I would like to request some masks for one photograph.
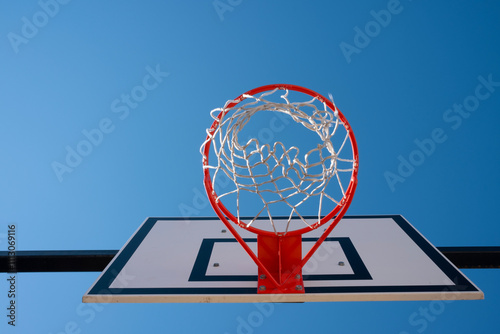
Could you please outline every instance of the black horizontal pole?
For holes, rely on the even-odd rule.
[[[449,259],[456,267],[464,269],[477,269],[500,268],[500,247],[437,247],[439,251]]]
[[[100,272],[105,268],[118,252],[117,250],[63,250],[61,251],[16,251],[14,256],[10,255],[7,251],[0,251],[0,272]],[[436,247],[456,266],[463,269],[470,268],[482,269],[493,268],[500,268],[500,246],[498,247]]]
[[[102,271],[118,252],[117,250],[68,250],[52,251],[16,251],[14,256],[9,256],[8,252],[4,251],[0,252],[0,272],[97,272]]]

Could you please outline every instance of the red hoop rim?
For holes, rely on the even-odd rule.
[[[348,133],[352,148],[354,161],[353,166],[353,170],[350,181],[344,196],[338,205],[329,213],[312,225],[296,230],[276,233],[272,231],[261,230],[252,226],[248,226],[243,222],[239,220],[225,207],[221,201],[217,201],[217,195],[214,189],[210,175],[209,166],[209,157],[212,135],[218,127],[221,118],[224,111],[221,111],[208,131],[208,133],[203,150],[204,184],[206,192],[212,207],[220,219],[229,227],[231,222],[251,232],[262,235],[274,236],[278,234],[290,236],[303,234],[313,230],[323,225],[334,218],[330,226],[335,226],[340,220],[346,212],[352,201],[357,184],[358,164],[359,160],[358,149],[354,134],[350,125],[345,117],[342,113],[330,100],[310,89],[295,85],[287,84],[272,84],[255,88],[242,94],[226,106],[224,109],[231,108],[238,104],[245,99],[244,95],[255,95],[267,91],[271,91],[276,89],[300,92],[316,98],[321,102],[326,104],[332,111],[337,111],[339,117]]]

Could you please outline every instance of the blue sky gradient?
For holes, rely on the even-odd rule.
[[[179,1],[123,1],[119,2],[32,0],[0,3],[0,158],[0,248],[6,250],[7,225],[15,223],[19,250],[119,249],[147,216],[180,216],[187,205],[195,216],[214,216],[208,202],[195,202],[203,192],[200,147],[211,120],[209,112],[250,89],[266,84],[285,83],[300,85],[332,96],[355,130],[360,156],[359,186],[348,214],[402,214],[435,246],[500,246],[500,230],[494,210],[499,199],[500,105],[500,5],[495,1],[434,2],[425,0],[335,2],[331,1],[251,1],[241,0]],[[246,332],[262,333],[291,332],[346,333],[497,333],[497,308],[500,302],[500,270],[463,270],[485,292],[485,301],[455,301],[445,305],[427,301],[400,302],[276,304],[264,311],[253,304],[223,305],[172,304],[136,305],[83,305],[80,299],[99,273],[18,274],[17,327],[8,326],[5,308],[8,304],[6,279],[0,285],[0,333],[98,333],[121,332],[230,333],[245,332],[243,325],[259,312],[263,321]]]

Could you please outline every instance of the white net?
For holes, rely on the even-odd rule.
[[[226,107],[237,101],[228,101],[224,108],[213,109],[211,114],[217,126],[207,130],[208,136],[201,149],[202,155],[207,144],[211,145],[211,160],[203,167],[210,169],[210,177],[216,193],[216,202],[220,201],[240,220],[241,213],[250,214],[253,218],[243,223],[244,226],[282,233],[312,225],[304,217],[304,210],[310,214],[313,209],[319,220],[334,208],[344,204],[347,189],[357,162],[353,156],[353,148],[349,135],[350,131],[341,120],[337,110],[332,110],[324,103],[305,94],[300,94],[303,102],[291,102],[291,96],[298,93],[275,89],[256,96],[243,95],[243,100],[230,108]],[[247,137],[247,128],[262,112],[288,118],[288,123],[282,122],[288,127],[299,125],[286,140],[297,144],[285,146],[284,140],[267,143],[266,138],[275,137],[277,130],[270,136],[261,136]],[[298,130],[314,134],[313,142]],[[300,223],[297,227],[291,223],[293,217],[297,217]],[[267,217],[265,226],[257,225],[263,222],[257,218]],[[275,217],[284,215],[289,218],[277,220]],[[300,145],[306,142],[310,145],[305,149]]]

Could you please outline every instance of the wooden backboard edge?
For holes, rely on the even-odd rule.
[[[260,295],[256,294],[236,295],[128,295],[86,295],[82,298],[84,303],[249,303],[253,302],[266,303],[293,303],[316,302],[369,301],[414,301],[437,300],[453,301],[456,300],[477,300],[484,299],[484,294],[480,291],[471,292],[449,291],[444,291],[440,292],[400,293],[361,293],[355,294],[351,293],[331,294],[264,294]]]

